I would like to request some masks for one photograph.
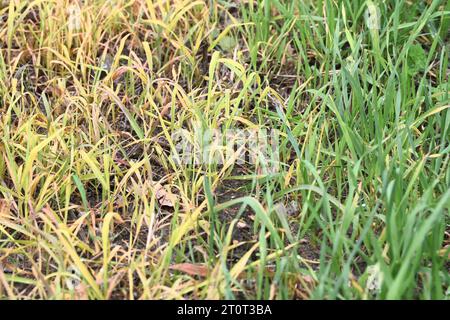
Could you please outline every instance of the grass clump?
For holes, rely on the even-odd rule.
[[[450,120],[449,97],[449,2],[444,0],[408,1],[321,0],[317,1],[250,0],[146,1],[142,0],[38,1],[13,0],[0,5],[0,298],[18,299],[449,299]],[[248,138],[255,132],[276,133],[276,145],[262,155],[254,152],[261,144],[229,146],[241,134]],[[185,158],[179,144],[187,142],[195,150],[201,150],[200,157]]]

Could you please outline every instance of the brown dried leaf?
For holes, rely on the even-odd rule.
[[[75,287],[75,299],[78,300],[87,300],[89,299],[88,295],[87,288],[83,283],[81,283]]]
[[[246,222],[241,219],[241,220],[238,221],[236,226],[240,229],[247,228],[248,226]]]
[[[10,202],[6,199],[1,199],[0,197],[0,217],[9,220],[11,217],[11,206]]]
[[[154,187],[154,191],[157,199],[160,205],[163,206],[170,207],[174,207],[175,204],[177,200],[177,197],[172,193],[168,187],[163,187],[160,183],[156,183]]]
[[[207,277],[208,273],[208,269],[207,266],[199,264],[183,263],[179,264],[176,264],[169,267],[171,268],[169,269],[179,271],[187,274],[193,276]]]

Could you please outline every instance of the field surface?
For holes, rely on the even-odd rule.
[[[450,1],[444,0],[111,0],[0,0],[0,299],[450,299],[450,158],[449,57]]]

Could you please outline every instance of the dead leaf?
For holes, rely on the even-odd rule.
[[[177,197],[171,192],[169,187],[164,187],[159,183],[157,183],[154,187],[154,191],[157,199],[160,205],[163,206],[170,207],[174,207],[175,204],[177,200]]]
[[[11,206],[10,202],[6,199],[0,199],[0,217],[4,218],[9,220],[11,217]]]
[[[237,227],[241,229],[246,228],[249,226],[244,222],[246,221],[240,220],[239,220],[236,225]]]
[[[208,269],[207,266],[199,264],[183,263],[180,264],[177,264],[170,266],[171,271],[172,270],[179,271],[189,275],[194,276],[207,277],[208,273]]]
[[[117,79],[123,75],[123,74],[129,70],[129,68],[125,66],[121,66],[115,70],[111,76],[111,77],[113,81]]]
[[[87,288],[83,283],[81,283],[75,287],[75,299],[78,300],[87,300],[89,299],[88,295]]]
[[[442,257],[444,257],[447,252],[448,252],[447,260],[448,258],[450,261],[450,252],[449,247],[450,245],[447,245],[445,246],[441,249],[438,251],[438,254]]]

